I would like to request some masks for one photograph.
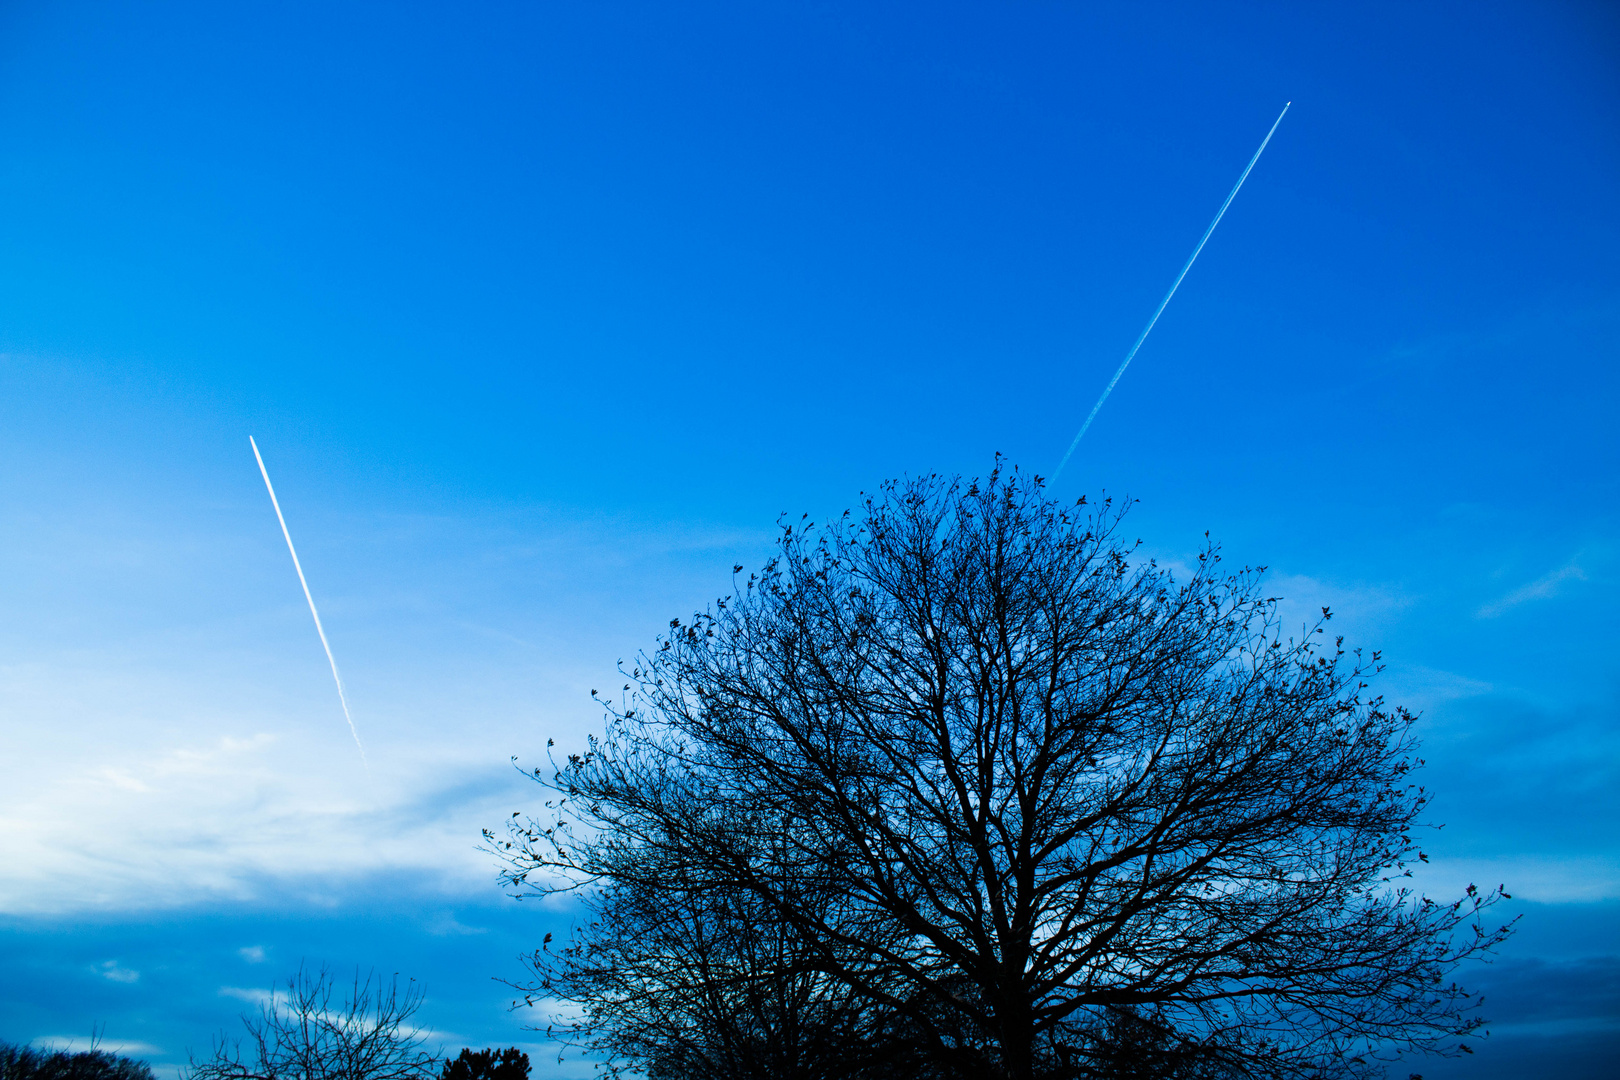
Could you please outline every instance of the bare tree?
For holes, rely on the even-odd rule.
[[[561,794],[554,819],[513,821],[500,848],[518,889],[628,890],[683,911],[693,897],[737,897],[764,926],[793,936],[796,963],[918,1032],[939,1061],[964,1059],[977,1032],[979,1073],[1010,1077],[1106,1075],[1112,1055],[1150,1051],[1181,1063],[1159,1075],[1311,1077],[1373,1072],[1378,1058],[1411,1049],[1455,1054],[1481,1023],[1448,973],[1506,936],[1480,922],[1499,891],[1439,903],[1401,888],[1426,796],[1414,783],[1413,716],[1364,693],[1380,661],[1327,642],[1323,620],[1289,638],[1253,570],[1224,574],[1212,546],[1182,581],[1119,539],[1120,512],[1056,505],[1034,479],[995,472],[982,484],[931,478],[890,486],[830,528],[785,525],[777,556],[724,600],[671,631],[632,668],[605,735],[540,779]],[[605,1023],[619,999],[579,982],[561,984]],[[611,920],[580,930],[590,948],[620,948],[628,927]]]
[[[363,981],[357,971],[347,994],[334,1001],[339,986],[324,966],[313,973],[303,966],[282,988],[273,989],[257,1015],[244,1014],[242,1020],[248,1034],[245,1054],[243,1039],[216,1038],[209,1058],[201,1062],[191,1059],[187,1080],[422,1080],[432,1073],[439,1059],[422,1048],[423,1035],[411,1022],[423,1003],[423,992],[413,979],[401,987],[397,976],[388,981],[368,973]]]

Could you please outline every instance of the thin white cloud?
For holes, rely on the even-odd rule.
[[[1493,684],[1458,673],[1416,664],[1391,664],[1378,691],[1388,698],[1416,711],[1425,711],[1439,703],[1479,697],[1493,692],[1495,688]]]
[[[374,774],[368,778],[331,737],[337,710],[321,650],[311,644],[296,582],[273,554],[280,539],[260,504],[244,505],[240,523],[177,528],[174,521],[66,510],[39,528],[0,530],[0,557],[30,569],[9,629],[0,628],[0,859],[0,912],[19,915],[177,908],[278,895],[334,903],[368,876],[399,873],[448,899],[494,893],[494,861],[478,847],[480,831],[533,804],[538,793],[509,767],[513,753],[530,765],[551,736],[567,751],[602,723],[588,690],[613,677],[615,660],[651,643],[659,627],[726,591],[730,566],[769,548],[766,533],[538,512],[465,518],[328,519],[321,573],[332,596],[329,631],[344,635],[345,675],[358,723],[365,715]],[[471,931],[445,920],[440,933]],[[134,544],[136,556],[107,561]]]
[[[479,935],[487,933],[487,928],[466,925],[458,921],[453,912],[445,911],[436,916],[427,923],[427,931],[436,936],[464,936]]]
[[[1413,882],[1435,899],[1456,899],[1471,883],[1486,891],[1501,885],[1516,898],[1543,903],[1587,903],[1620,898],[1620,859],[1609,854],[1563,856],[1522,855],[1493,858],[1436,858],[1431,864],[1416,869]]]
[[[1340,583],[1302,574],[1268,574],[1260,586],[1263,594],[1280,598],[1276,612],[1283,635],[1297,637],[1306,634],[1321,621],[1323,608],[1329,609],[1333,619],[1324,625],[1324,637],[1328,639],[1340,634],[1345,635],[1347,647],[1375,648],[1386,629],[1400,613],[1411,605],[1413,599],[1390,586],[1374,583]]]
[[[525,1026],[536,1029],[551,1025],[569,1025],[580,1022],[585,1016],[583,1007],[577,1003],[551,997],[540,997],[531,1000],[523,1006],[525,1013]]]
[[[123,1040],[72,1036],[48,1035],[34,1038],[29,1045],[38,1049],[52,1051],[85,1052],[93,1049],[121,1055],[136,1056],[162,1054],[162,1048],[150,1043],[134,1040]]]
[[[246,962],[255,964],[266,962],[266,953],[263,946],[255,945],[238,948],[238,953]]]
[[[1390,584],[1334,581],[1305,574],[1271,571],[1263,577],[1259,591],[1264,595],[1280,598],[1276,611],[1283,634],[1299,635],[1317,624],[1325,606],[1332,612],[1333,618],[1327,629],[1328,634],[1345,633],[1350,646],[1369,644],[1366,639],[1379,633],[1397,615],[1412,605],[1414,598]],[[1144,547],[1137,552],[1137,562],[1145,565],[1150,558],[1185,582],[1198,571],[1196,555],[1174,550]]]
[[[125,770],[109,767],[98,771],[97,775],[107,782],[122,790],[139,793],[147,793],[153,790],[145,784],[128,774]]]
[[[250,899],[271,888],[331,894],[370,874],[411,870],[425,884],[455,896],[489,891],[492,875],[491,859],[476,848],[480,828],[498,823],[529,794],[501,756],[527,748],[516,734],[467,754],[435,742],[381,754],[381,777],[359,785],[336,752],[315,755],[298,739],[221,737],[155,751],[124,750],[124,766],[148,791],[106,782],[98,770],[74,771],[66,766],[32,778],[2,767],[17,783],[0,802],[0,862],[12,869],[0,881],[0,910],[18,913],[181,907],[198,903]],[[124,982],[136,977],[108,968],[103,977]]]
[[[121,983],[133,983],[139,980],[140,975],[139,971],[122,967],[114,960],[108,960],[99,965],[98,972],[102,977],[111,981]]]
[[[1476,617],[1484,619],[1495,618],[1518,606],[1535,600],[1548,599],[1558,595],[1565,583],[1572,581],[1586,581],[1589,577],[1573,558],[1564,566],[1509,593],[1500,599],[1482,606],[1476,613]]]

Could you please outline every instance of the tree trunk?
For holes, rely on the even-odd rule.
[[[1003,1073],[1007,1080],[1033,1080],[1034,1073],[1031,1013],[1026,1002],[1018,999],[1006,1003],[997,1010]]]

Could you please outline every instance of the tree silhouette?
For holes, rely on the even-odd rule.
[[[774,917],[758,897],[739,890],[684,890],[679,869],[671,866],[668,880],[654,887],[643,880],[611,884],[591,897],[592,929],[564,949],[538,949],[529,961],[537,977],[528,1000],[557,998],[581,1004],[585,1013],[572,1029],[612,1061],[633,1063],[652,1080],[761,1077],[790,1080],[883,1075],[918,1076],[925,1061],[897,1013],[870,1008],[867,998],[817,963],[818,945],[804,939],[791,923]],[[824,919],[833,919],[838,897],[824,893],[818,905]],[[809,883],[800,883],[800,903],[808,903]]]
[[[248,1036],[245,1054],[242,1040],[218,1036],[207,1059],[190,1061],[186,1080],[428,1080],[438,1058],[422,1048],[423,1034],[410,1023],[424,1001],[422,991],[413,979],[401,988],[397,977],[387,982],[369,973],[363,981],[357,972],[347,993],[335,1001],[338,985],[324,966],[313,972],[303,967],[282,988],[271,991],[257,1015],[243,1014],[242,1021]]]
[[[475,1051],[465,1047],[456,1059],[445,1059],[440,1075],[440,1080],[528,1080],[530,1073],[530,1063],[527,1054],[514,1047],[503,1050],[489,1049]]]
[[[97,1049],[75,1052],[60,1050],[37,1050],[30,1047],[0,1043],[0,1080],[152,1080],[152,1073],[148,1063]]]
[[[1414,783],[1413,715],[1364,693],[1380,659],[1349,652],[1318,623],[1287,635],[1255,569],[1225,574],[1212,546],[1179,578],[1121,540],[1119,510],[1053,503],[1038,480],[1001,470],[979,484],[932,477],[890,485],[830,527],[785,523],[775,557],[709,610],[679,622],[633,667],[604,735],[561,764],[531,774],[557,793],[548,818],[513,818],[497,848],[518,891],[586,890],[592,910],[565,959],[633,955],[628,982],[677,996],[677,1011],[722,986],[750,991],[788,973],[817,988],[802,1008],[853,1008],[846,1029],[900,1033],[941,1070],[1010,1077],[1120,1075],[1126,1056],[1158,1060],[1153,1076],[1341,1076],[1374,1070],[1376,1057],[1409,1050],[1453,1052],[1481,1023],[1448,972],[1506,936],[1480,921],[1499,892],[1438,903],[1401,888],[1426,796]],[[541,950],[531,991],[582,1006],[581,1040],[635,1063],[659,1044],[622,1036],[654,1024],[625,984],[581,978]],[[792,947],[756,968],[728,958],[711,979],[667,928],[707,927],[711,942],[777,935]],[[738,1032],[714,1025],[694,1037],[722,1041]]]

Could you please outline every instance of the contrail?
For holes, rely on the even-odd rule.
[[[268,491],[313,618],[322,645],[328,659],[340,699],[341,706],[352,735],[361,754],[363,763],[369,768],[363,747],[352,719],[339,673],[312,597],[268,474],[254,439],[250,435],[250,444]]]
[[[1107,385],[1071,443],[1052,476],[1054,481],[1065,466],[1100,409],[1146,339],[1215,229],[1254,166],[1291,105],[1291,100],[1285,106],[1251,159],[1167,293]]]

